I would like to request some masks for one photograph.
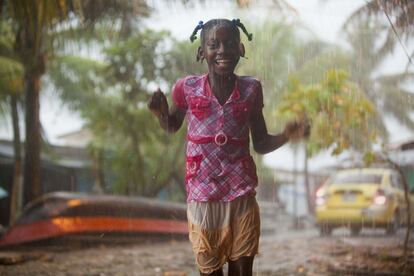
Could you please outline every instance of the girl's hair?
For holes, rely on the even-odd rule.
[[[198,24],[195,28],[191,36],[190,37],[191,42],[193,42],[197,37],[196,35],[199,30],[201,30],[200,39],[201,41],[201,45],[203,45],[204,41],[205,34],[211,29],[215,26],[220,25],[220,26],[229,27],[233,29],[236,33],[239,38],[240,38],[240,33],[238,28],[242,29],[242,30],[246,35],[247,36],[249,41],[251,41],[253,36],[250,32],[249,34],[246,29],[239,19],[227,20],[229,19],[214,19],[207,21],[204,25],[202,20]]]

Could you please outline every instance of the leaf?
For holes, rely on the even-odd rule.
[[[366,166],[370,166],[374,161],[375,163],[376,157],[376,156],[374,152],[370,151],[369,151],[365,153],[363,157],[363,160],[366,165]]]

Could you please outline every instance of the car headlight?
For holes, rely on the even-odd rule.
[[[316,206],[320,206],[325,204],[326,200],[325,199],[325,189],[322,187],[320,187],[316,192],[316,201],[315,199]]]
[[[387,203],[387,197],[384,190],[380,189],[378,189],[373,199],[373,203],[377,205],[385,205],[383,204]]]

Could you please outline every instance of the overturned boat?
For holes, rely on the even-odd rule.
[[[159,234],[173,234],[184,235],[188,233],[186,211],[185,204],[170,203],[144,198],[107,195],[90,195],[62,192],[46,194],[27,205],[19,219],[6,232],[0,239],[0,247],[41,240],[73,234],[96,233],[136,233]]]

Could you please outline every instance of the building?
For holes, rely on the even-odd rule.
[[[92,162],[86,149],[77,147],[48,145],[43,147],[43,152],[41,156],[41,167],[42,189],[43,193],[58,191],[93,192],[96,190],[95,183],[95,177],[93,169]],[[0,140],[0,186],[9,196],[11,193],[11,186],[13,182],[13,168],[14,160],[13,141]],[[9,214],[10,196],[0,198],[0,224],[7,225],[9,218]]]

